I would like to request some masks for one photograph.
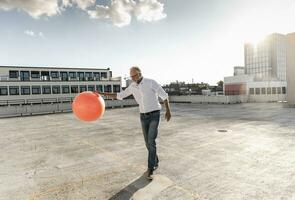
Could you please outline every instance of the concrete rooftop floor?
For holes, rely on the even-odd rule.
[[[0,119],[0,145],[1,149],[0,158],[0,199],[10,200],[63,199],[75,200],[94,199],[145,199],[162,200],[181,199],[185,200],[196,199],[268,199],[295,199],[295,108],[286,108],[281,104],[262,104],[255,104],[215,105],[211,104],[172,104],[172,120],[167,123],[162,116],[157,143],[160,162],[153,181],[146,180],[143,174],[146,169],[147,151],[145,147],[139,121],[138,107],[107,110],[102,119],[91,123],[85,123],[77,120],[72,113]]]

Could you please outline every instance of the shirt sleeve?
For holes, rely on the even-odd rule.
[[[157,83],[157,82],[153,80],[152,83],[152,89],[156,91],[157,92],[159,97],[163,100],[164,100],[168,99],[168,95],[161,86],[161,85]]]
[[[124,90],[118,93],[117,94],[117,98],[118,100],[122,100],[122,99],[127,97],[133,94],[132,93],[130,86],[128,87]]]

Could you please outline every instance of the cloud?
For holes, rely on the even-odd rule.
[[[34,18],[38,18],[43,15],[50,17],[59,14],[61,10],[58,4],[58,0],[44,0],[46,1],[38,0],[0,0],[0,9],[7,11],[13,10],[15,9],[24,11]]]
[[[140,0],[136,2],[132,0],[112,0],[110,6],[97,5],[95,10],[88,10],[89,17],[95,19],[111,19],[114,25],[120,27],[130,24],[133,14],[139,21],[146,22],[150,22],[160,20],[166,17],[166,13],[163,13],[164,5],[156,0]]]
[[[83,10],[85,10],[90,7],[95,5],[96,1],[97,0],[62,0],[62,2],[61,3],[64,8],[67,7],[73,7],[71,6],[75,5],[79,8]]]
[[[42,32],[36,33],[34,31],[30,30],[25,30],[24,33],[29,36],[34,37],[36,37],[45,38],[44,34]]]
[[[25,30],[24,34],[25,33],[27,35],[34,37],[35,35],[35,33],[31,30]]]
[[[103,18],[107,19],[111,19],[114,25],[121,27],[130,24],[132,15],[132,13],[136,5],[135,1],[129,0],[116,0],[112,1],[110,6],[106,6],[98,5],[96,6],[96,10],[88,11],[89,16],[94,19],[103,19]]]
[[[41,32],[40,31],[38,35],[40,36],[38,37],[45,38],[44,34]]]
[[[134,10],[134,14],[137,18],[139,21],[148,22],[160,20],[166,17],[166,15],[167,14],[163,13],[164,7],[164,5],[156,0],[147,0],[143,1],[140,1],[137,5]]]
[[[65,7],[69,7],[74,5],[83,10],[85,10],[89,7],[95,5],[95,0],[0,0],[0,9],[7,11],[14,10],[14,9],[23,11],[27,13],[34,18],[38,18],[41,16],[46,16],[50,17],[59,14],[67,8]]]
[[[88,13],[90,18],[97,19],[110,19],[114,25],[120,27],[124,26],[129,25],[133,17],[142,22],[150,22],[160,20],[166,17],[166,14],[162,11],[164,11],[164,4],[159,2],[158,0],[110,0],[110,5],[96,5],[96,0],[0,0],[0,10],[10,11],[11,10],[16,10],[23,11],[27,13],[34,18],[37,19],[43,16],[51,17],[60,14],[69,7],[73,7],[74,6]]]

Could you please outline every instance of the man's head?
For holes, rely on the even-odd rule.
[[[130,68],[130,76],[132,80],[132,81],[137,82],[142,78],[142,76],[140,68],[136,66],[134,66]]]

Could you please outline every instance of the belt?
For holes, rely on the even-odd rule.
[[[155,110],[150,112],[144,113],[140,113],[141,115],[146,116],[150,115],[151,114],[158,112],[160,112],[160,110]]]

